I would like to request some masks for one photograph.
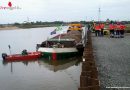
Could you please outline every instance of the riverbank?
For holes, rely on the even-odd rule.
[[[34,28],[38,28],[51,27],[56,27],[60,25],[17,25],[15,26],[11,25],[9,26],[0,26],[0,30],[9,30],[22,29],[27,29]],[[65,25],[64,24],[64,26],[65,26]],[[66,24],[66,26],[67,26],[67,25]]]
[[[31,26],[4,26],[0,27],[0,31],[3,30],[9,30],[22,29],[27,29],[34,28],[38,28],[51,27],[55,27],[53,26],[47,26],[37,25],[33,25]]]
[[[13,26],[3,26],[5,27],[0,27],[0,30],[10,30],[21,29],[19,27]]]

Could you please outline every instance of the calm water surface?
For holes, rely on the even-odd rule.
[[[78,90],[80,77],[81,67],[81,62],[80,64],[81,58],[82,57],[74,57],[69,59],[63,60],[54,61],[50,60],[42,59],[30,61],[22,62],[24,61],[18,62],[3,62],[3,61],[0,55],[0,90]],[[50,32],[54,30],[56,28],[54,27],[48,27],[46,28],[36,28],[30,29],[12,30],[0,31],[0,54],[2,54],[4,52],[8,54],[10,54],[8,46],[9,44],[11,47],[11,54],[18,53],[20,53],[23,49],[27,49],[29,51],[34,51],[37,49],[35,48],[37,43],[40,43],[48,38],[51,38]],[[64,33],[68,27],[64,27],[63,30]],[[57,34],[60,33],[59,31]]]

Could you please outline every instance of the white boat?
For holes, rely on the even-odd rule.
[[[55,60],[53,59],[61,58],[65,58],[75,56],[78,52],[78,51],[75,46],[75,40],[73,39],[60,39],[60,41],[59,43],[59,39],[49,39],[51,40],[47,40],[47,41],[42,43],[40,47],[39,46],[38,51],[42,52],[44,58],[49,58]]]

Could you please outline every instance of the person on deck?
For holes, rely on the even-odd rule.
[[[115,33],[114,35],[115,27],[115,26],[112,22],[111,24],[109,24],[110,36],[110,37],[114,37]]]
[[[104,32],[103,34],[104,28],[104,24],[102,23],[100,24],[101,32],[101,36],[104,36]]]
[[[115,37],[118,38],[120,37],[120,23],[118,23],[114,26],[116,27],[115,31],[116,33]]]
[[[95,36],[100,36],[100,33],[101,29],[100,24],[96,24],[94,28],[95,28]]]
[[[123,38],[124,37],[124,33],[126,26],[122,24],[120,24],[120,37]]]
[[[28,54],[26,49],[25,48],[22,52],[22,55],[27,55]]]

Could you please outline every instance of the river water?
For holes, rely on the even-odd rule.
[[[60,60],[56,61],[42,59],[30,61],[22,62],[24,61],[18,62],[3,62],[3,61],[0,55],[0,90],[78,90],[80,80],[81,66],[81,62],[80,64],[81,58],[82,57],[75,57],[68,59],[64,60]],[[35,51],[36,49],[36,44],[40,43],[48,38],[55,36],[56,35],[50,35],[50,32],[54,30],[56,28],[54,27],[47,27],[43,28],[38,28],[26,29],[12,30],[8,30],[0,31],[0,54],[5,53],[10,54],[9,48],[8,45],[12,46],[11,47],[11,54],[20,53],[23,49],[27,49],[29,51]],[[67,28],[68,27],[63,27],[63,30],[56,33],[58,34],[62,32],[66,32]]]

